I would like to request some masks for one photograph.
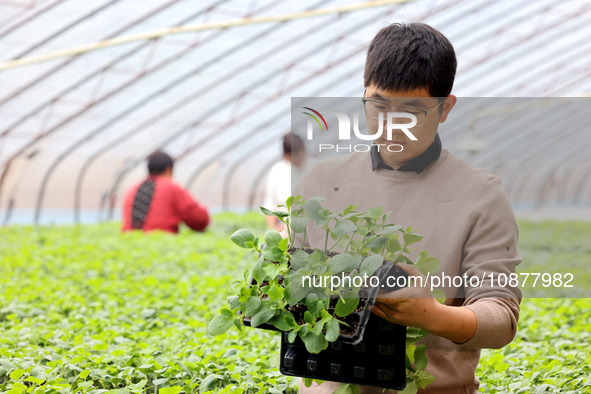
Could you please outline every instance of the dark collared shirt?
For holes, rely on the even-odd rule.
[[[437,132],[433,143],[422,153],[418,156],[412,159],[407,163],[396,170],[397,171],[413,171],[419,174],[432,163],[439,158],[442,150],[442,144],[438,133]],[[378,151],[378,146],[374,144],[371,148],[370,153],[373,172],[380,167],[390,170],[395,170],[384,162]]]

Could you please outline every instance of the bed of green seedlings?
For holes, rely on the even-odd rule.
[[[278,369],[279,337],[277,333],[255,329],[234,330],[219,338],[207,334],[208,323],[225,303],[230,283],[252,263],[244,260],[244,251],[234,245],[228,236],[245,226],[263,234],[266,230],[262,214],[215,214],[211,229],[200,235],[185,230],[178,236],[161,233],[120,235],[118,224],[34,228],[21,226],[0,229],[0,392],[70,393],[74,392],[153,393],[207,392],[282,393],[297,392],[298,379],[281,376]],[[591,392],[591,349],[591,299],[535,299],[527,298],[523,300],[518,333],[512,344],[500,350],[484,350],[477,373],[482,382],[481,392],[540,392]],[[577,277],[588,278],[591,265],[590,224],[566,223],[532,223],[520,222],[520,250],[525,259],[519,270],[562,269],[568,266]]]

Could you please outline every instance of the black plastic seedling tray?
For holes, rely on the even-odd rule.
[[[298,336],[293,344],[288,342],[287,333],[282,332],[281,345],[281,359],[280,372],[284,375],[372,386],[403,391],[406,384],[405,352],[406,346],[406,327],[391,323],[371,313],[379,289],[392,291],[399,288],[395,286],[387,286],[386,277],[408,276],[401,269],[388,262],[375,273],[380,278],[380,287],[362,289],[360,295],[366,299],[365,309],[354,313],[359,316],[359,326],[353,335],[340,335],[338,339],[317,355],[308,353],[303,342]],[[265,323],[256,328],[280,331],[271,324]],[[244,324],[250,327],[250,319],[244,318]]]
[[[374,288],[367,301],[366,308],[361,313],[364,322],[354,337],[349,337],[342,335],[326,349],[318,354],[312,354],[307,351],[303,342],[298,336],[293,344],[289,343],[286,332],[282,334],[281,345],[281,359],[280,372],[285,375],[372,386],[397,390],[403,390],[406,384],[405,352],[406,348],[406,327],[391,323],[371,313],[379,288]],[[398,287],[388,287],[385,279],[389,276],[395,277],[401,275],[406,276],[406,273],[396,266],[390,264],[383,267],[379,273],[381,289],[393,291]]]
[[[285,375],[373,386],[397,390],[403,390],[406,384],[405,352],[406,340],[406,327],[390,323],[375,315],[371,315],[366,326],[364,338],[355,345],[345,343],[339,339],[329,345],[329,347],[318,354],[311,354],[307,352],[304,343],[298,337],[293,344],[288,342],[286,333],[282,333],[281,346],[281,359],[280,372]]]

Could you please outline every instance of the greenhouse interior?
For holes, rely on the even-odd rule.
[[[591,242],[591,2],[584,0],[97,0],[0,0],[0,341],[0,392],[13,393],[473,393],[591,393]],[[386,295],[383,284],[395,271],[399,278],[418,274],[430,286],[396,284],[399,297]],[[328,289],[326,280],[360,277],[365,272],[380,284]],[[415,123],[409,128],[369,112],[381,102]],[[456,58],[449,90],[438,96],[429,89],[446,79],[443,52]],[[303,274],[325,279],[323,290],[295,286]],[[344,132],[341,111],[354,114]],[[421,145],[410,131],[432,139]],[[433,284],[448,273],[449,285]],[[434,316],[418,317],[422,305]],[[374,124],[381,125],[376,138],[369,133]],[[401,139],[393,141],[391,123]],[[376,149],[383,137],[388,149]],[[365,159],[364,172],[354,165]]]

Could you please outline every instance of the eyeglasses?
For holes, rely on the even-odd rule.
[[[361,101],[363,101],[365,113],[369,118],[379,120],[379,113],[385,114],[389,112],[405,112],[414,115],[417,119],[418,124],[425,120],[427,116],[440,106],[444,100],[440,100],[436,106],[428,110],[412,107],[399,107],[397,108],[393,107],[388,103],[382,100],[368,99],[364,95]],[[385,119],[384,115],[381,119]]]

